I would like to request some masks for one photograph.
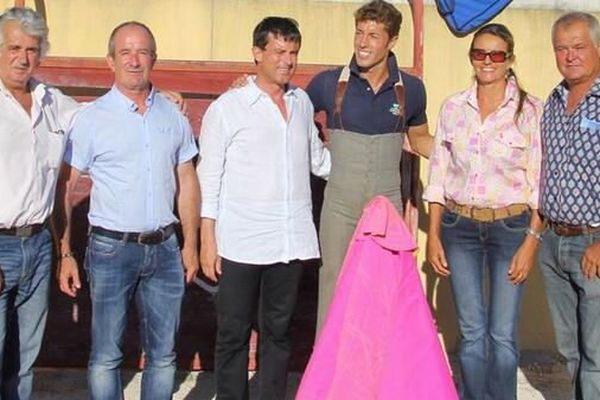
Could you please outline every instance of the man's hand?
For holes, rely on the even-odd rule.
[[[77,262],[73,256],[67,256],[60,259],[57,272],[57,277],[59,282],[60,290],[68,296],[75,298],[79,289],[81,289],[81,285],[78,266]]]
[[[431,264],[437,274],[443,277],[448,277],[450,274],[450,272],[446,258],[444,249],[439,236],[438,235],[430,234],[427,240],[427,244],[426,257],[427,261]]]
[[[173,91],[168,90],[160,89],[160,94],[161,94],[166,98],[177,105],[179,109],[184,115],[188,115],[188,105],[187,103],[181,94],[181,93]]]
[[[590,280],[596,277],[600,277],[600,240],[588,246],[583,256],[581,268],[583,273],[586,278]]]
[[[198,254],[195,248],[188,247],[184,246],[181,252],[184,270],[185,270],[185,279],[186,285],[193,281],[197,274],[199,269]]]
[[[213,240],[202,240],[200,256],[202,270],[205,276],[212,281],[216,282],[221,274],[221,257],[218,255],[216,242]]]
[[[534,264],[535,256],[539,243],[536,239],[529,235],[526,235],[524,241],[513,256],[511,262],[508,273],[508,276],[511,282],[516,285],[525,282]]]
[[[248,79],[249,75],[247,74],[243,74],[235,79],[230,85],[229,88],[230,89],[242,88],[248,84]]]

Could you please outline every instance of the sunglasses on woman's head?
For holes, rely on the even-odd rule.
[[[510,53],[503,51],[491,51],[487,52],[481,49],[472,49],[469,53],[471,60],[480,61],[484,61],[488,55],[493,63],[502,63],[506,61],[511,55]]]

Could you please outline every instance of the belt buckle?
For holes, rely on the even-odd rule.
[[[15,236],[22,237],[31,237],[33,233],[33,226],[30,225],[28,226],[19,227],[15,228]]]
[[[156,231],[144,233],[140,233],[137,239],[137,243],[140,244],[144,245],[149,244],[156,244],[162,242],[164,239],[164,233],[165,233],[163,228],[161,228],[157,230]]]

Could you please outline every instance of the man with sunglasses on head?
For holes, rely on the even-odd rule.
[[[600,23],[591,13],[571,12],[560,17],[552,26],[552,40],[557,68],[564,79],[551,93],[544,108],[541,131],[544,154],[542,168],[540,210],[548,228],[541,244],[539,260],[544,280],[559,351],[565,358],[573,383],[573,398],[577,400],[600,400],[600,330],[598,326],[600,319],[600,165],[599,161],[600,147]]]
[[[375,0],[360,7],[355,13],[354,53],[348,66],[320,73],[308,84],[307,91],[316,111],[325,111],[327,115],[327,127],[330,135],[329,146],[332,156],[332,169],[326,189],[320,225],[320,237],[323,263],[319,275],[319,286],[318,331],[324,321],[347,248],[363,208],[372,197],[381,194],[387,196],[401,213],[403,208],[400,189],[400,161],[405,133],[412,148],[421,155],[428,157],[432,144],[432,138],[429,134],[426,115],[426,96],[423,84],[419,79],[399,70],[393,49],[398,39],[402,18],[400,11],[387,1]]]

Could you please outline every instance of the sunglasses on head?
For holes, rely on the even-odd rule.
[[[503,51],[493,51],[487,52],[481,49],[474,49],[469,52],[471,60],[479,61],[483,61],[489,56],[491,61],[495,63],[502,63],[506,61],[511,55],[510,53]]]

